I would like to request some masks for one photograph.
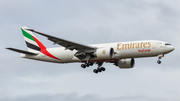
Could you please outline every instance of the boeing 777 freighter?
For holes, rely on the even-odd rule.
[[[137,41],[123,42],[109,43],[103,44],[85,45],[77,43],[45,34],[36,31],[32,29],[28,29],[27,27],[21,27],[22,32],[24,36],[25,41],[27,45],[28,51],[21,50],[13,48],[6,48],[8,49],[17,52],[21,53],[20,57],[25,58],[43,61],[49,62],[60,63],[65,63],[82,62],[81,67],[84,68],[91,66],[94,64],[98,65],[97,69],[94,69],[93,72],[96,73],[100,72],[105,71],[105,67],[101,67],[105,61],[106,62],[112,63],[120,68],[126,68],[124,69],[133,68],[135,63],[135,62],[134,58],[149,57],[158,56],[158,60],[157,63],[159,64],[161,63],[160,59],[166,54],[169,53],[174,50],[174,47],[170,44],[166,42],[162,41],[151,40]],[[64,47],[52,48],[46,48],[32,32],[39,34],[46,37],[55,44],[59,44],[60,45]]]

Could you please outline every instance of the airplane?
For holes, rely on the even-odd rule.
[[[107,70],[102,66],[104,62],[109,63],[113,63],[113,65],[120,67],[118,68],[126,69],[133,68],[135,64],[135,62],[134,58],[151,57],[158,56],[158,60],[157,63],[161,64],[160,60],[165,54],[169,53],[175,49],[172,45],[167,42],[155,40],[134,41],[126,42],[122,42],[110,43],[100,44],[86,45],[70,41],[60,38],[45,34],[26,27],[21,27],[22,32],[28,49],[28,51],[26,51],[14,48],[5,48],[16,52],[17,52],[21,53],[20,57],[30,59],[48,62],[59,63],[67,63],[82,62],[81,67],[84,68],[91,66],[93,66],[93,64],[97,64],[97,69],[92,70],[94,73],[98,73]],[[63,47],[51,48],[46,48],[33,33],[36,33],[45,37],[46,37],[55,44],[62,46]]]

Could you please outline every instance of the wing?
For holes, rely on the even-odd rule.
[[[96,51],[97,48],[95,47],[93,47],[81,44],[73,42],[63,39],[59,38],[49,35],[39,32],[35,31],[32,29],[26,29],[33,32],[34,32],[43,36],[47,37],[48,39],[49,40],[53,42],[55,43],[53,44],[58,44],[64,47],[66,48],[64,49],[74,50],[74,49],[78,51],[79,52],[92,52]]]

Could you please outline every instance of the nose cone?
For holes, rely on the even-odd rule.
[[[173,51],[175,48],[172,46],[168,47],[166,50],[168,53]]]

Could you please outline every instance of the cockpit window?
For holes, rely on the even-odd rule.
[[[170,45],[172,44],[166,43],[164,44],[166,45]]]

